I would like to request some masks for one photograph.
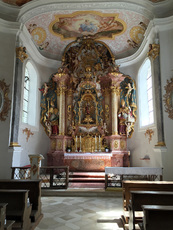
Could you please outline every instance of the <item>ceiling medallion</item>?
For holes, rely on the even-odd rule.
[[[173,119],[173,78],[171,78],[169,82],[169,80],[167,80],[167,85],[164,87],[166,91],[166,94],[162,97],[164,97],[164,99],[165,111],[166,112],[168,113],[168,117],[172,119]]]
[[[9,86],[11,85],[7,85],[4,80],[5,79],[1,80],[0,81],[0,119],[1,121],[5,121],[7,116],[8,116],[8,112],[10,108],[11,103],[11,99],[10,101],[8,97],[9,91]]]
[[[141,43],[141,41],[142,41],[144,37],[145,29],[140,26],[134,26],[130,31],[130,36],[133,41],[137,44]]]
[[[55,20],[54,20],[50,23],[49,28],[50,31],[53,35],[61,37],[62,40],[69,40],[75,39],[78,37],[87,36],[91,36],[92,38],[99,39],[103,38],[110,39],[114,39],[115,36],[122,34],[125,32],[127,26],[125,22],[119,18],[118,19],[119,14],[103,14],[99,12],[93,11],[80,11],[67,15],[55,15]]]
[[[32,30],[31,34],[34,40],[38,45],[43,43],[45,41],[46,37],[47,37],[46,32],[43,28],[39,27],[36,27],[36,28]]]

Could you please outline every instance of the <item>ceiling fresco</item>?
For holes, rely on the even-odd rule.
[[[85,36],[100,40],[106,43],[113,52],[116,57],[121,54],[139,46],[143,40],[145,31],[149,22],[149,20],[140,14],[125,10],[113,10],[91,11],[63,11],[58,12],[52,12],[41,14],[32,18],[28,21],[25,24],[30,34],[35,45],[41,54],[46,57],[56,59],[63,55],[63,52],[65,48],[70,42],[75,40],[80,37]]]
[[[11,5],[21,6],[33,0],[1,0],[4,2]],[[164,0],[146,0],[144,1],[149,1],[155,3],[163,1],[166,1]]]
[[[120,19],[118,18],[118,14],[113,14],[112,17],[109,13],[108,15],[97,12],[92,11],[86,12],[88,11],[84,11],[80,12],[76,12],[70,15],[63,15],[61,16],[55,15],[55,20],[49,25],[49,29],[52,34],[55,35],[60,36],[62,40],[65,39],[75,39],[78,37],[87,36],[91,36],[94,38],[100,39],[104,38],[109,39],[109,38],[113,40],[116,35],[124,33],[126,29],[126,23]]]

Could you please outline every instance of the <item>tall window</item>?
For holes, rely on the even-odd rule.
[[[24,123],[28,123],[28,112],[29,96],[30,82],[30,78],[27,66],[26,66],[25,70],[24,83],[23,99],[23,107],[22,122]]]
[[[23,103],[22,118],[22,122],[32,126],[35,126],[36,124],[36,112],[37,106],[36,108],[37,102],[37,98],[38,94],[37,80],[37,75],[36,71],[34,67],[30,61],[29,60],[26,64],[24,74],[24,80],[23,99]]]
[[[154,123],[154,118],[153,99],[153,95],[152,78],[151,63],[149,59],[146,59],[140,69],[138,79],[138,87],[139,105],[139,115],[140,127],[142,127],[150,125]]]

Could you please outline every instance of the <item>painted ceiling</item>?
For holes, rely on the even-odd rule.
[[[92,11],[76,11],[68,9],[69,10],[56,10],[43,13],[38,13],[34,16],[30,17],[24,22],[27,29],[31,36],[31,38],[38,51],[45,57],[57,60],[60,60],[67,45],[81,37],[90,37],[102,41],[110,48],[116,59],[129,56],[136,52],[144,38],[145,31],[150,21],[147,17],[139,13],[125,9],[106,9],[108,10],[99,9]],[[28,3],[32,0],[1,0],[6,3],[20,7],[26,3]],[[152,0],[152,2],[158,2],[158,0]]]
[[[3,0],[3,2],[7,3],[12,5],[21,6],[33,0]],[[160,2],[165,0],[147,0],[145,1],[150,1],[154,3]]]
[[[55,12],[51,12],[39,15],[32,18],[28,21],[25,24],[30,34],[35,45],[41,54],[46,57],[56,59],[62,55],[65,48],[69,43],[79,38],[84,36],[93,38],[105,42],[109,47],[112,51],[115,57],[133,49],[132,44],[137,47],[141,44],[144,36],[145,30],[149,22],[149,20],[140,14],[128,11],[114,10],[90,11],[71,11],[67,11]]]

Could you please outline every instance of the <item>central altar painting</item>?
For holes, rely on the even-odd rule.
[[[50,139],[50,149],[47,155],[48,160],[47,164],[53,166],[68,165],[71,171],[104,171],[104,168],[112,166],[117,167],[129,166],[129,152],[127,148],[127,138],[131,137],[134,131],[134,124],[136,120],[136,88],[134,80],[129,76],[125,75],[119,71],[119,67],[115,63],[115,58],[107,45],[100,41],[93,39],[89,36],[85,36],[70,43],[66,48],[62,57],[62,62],[57,72],[51,75],[49,81],[44,83],[40,91],[42,92],[41,103],[41,123]]]

